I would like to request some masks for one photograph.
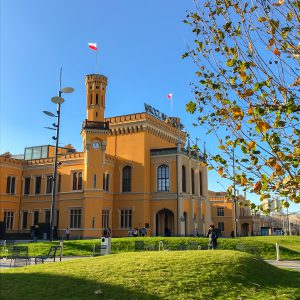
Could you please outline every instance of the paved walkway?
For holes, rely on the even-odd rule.
[[[264,260],[268,263],[277,267],[282,268],[292,269],[300,272],[300,261],[294,260],[286,260],[282,261],[270,260]]]

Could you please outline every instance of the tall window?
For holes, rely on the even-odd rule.
[[[158,182],[157,183],[158,187],[158,191],[169,191],[169,168],[168,166],[163,164],[164,165],[160,165],[157,169],[157,178]]]
[[[194,175],[194,170],[192,167],[191,172],[191,182],[192,194],[195,194],[195,190]]]
[[[224,228],[224,222],[218,222],[218,228],[221,232],[225,232],[224,231],[225,226]]]
[[[26,177],[24,183],[24,195],[29,195],[30,193],[30,181],[31,181],[30,177]]]
[[[25,229],[27,228],[28,222],[28,213],[27,211],[23,211],[22,220],[22,228]]]
[[[202,172],[199,172],[199,186],[200,192],[199,190],[201,197],[203,195],[203,191],[202,178]]]
[[[46,210],[45,213],[45,222],[46,224],[50,224],[50,219],[51,211],[50,210]]]
[[[109,226],[109,210],[105,210],[107,209],[103,210],[102,211],[102,228],[108,228]]]
[[[82,188],[82,172],[74,172],[73,175],[73,190],[81,190]]]
[[[224,216],[224,207],[217,207],[217,216]]]
[[[109,191],[109,174],[105,174],[104,172],[103,177],[103,190],[105,191]]]
[[[70,228],[81,228],[81,209],[71,209],[70,212]]]
[[[46,192],[48,194],[52,192],[53,180],[53,176],[51,175],[46,177],[48,178],[47,179]]]
[[[131,186],[132,168],[129,166],[125,166],[122,171],[122,192],[131,192]]]
[[[6,227],[6,229],[13,229],[13,228],[14,212],[10,211],[5,211],[4,214],[4,223]]]
[[[58,177],[58,181],[57,192],[61,192],[61,176],[63,175],[59,174]]]
[[[34,211],[33,220],[33,225],[37,225],[39,221],[39,211]]]
[[[132,226],[132,210],[130,209],[126,209],[128,210],[121,210],[121,214],[120,227],[123,228],[131,228]]]
[[[39,177],[35,177],[35,193],[36,195],[41,193],[41,176],[37,176]]]
[[[15,186],[16,178],[11,176],[8,176],[7,178],[6,193],[9,194],[15,194]]]
[[[96,104],[98,104],[98,94],[96,94]]]
[[[97,181],[97,176],[95,173],[94,175],[93,188],[96,189]]]
[[[182,166],[182,192],[186,192],[186,170],[185,166]]]

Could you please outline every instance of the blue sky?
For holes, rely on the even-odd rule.
[[[107,117],[144,111],[144,102],[148,103],[167,115],[171,113],[170,102],[166,97],[167,93],[173,92],[173,114],[180,117],[187,131],[191,133],[192,139],[199,138],[201,146],[205,140],[208,149],[213,151],[216,144],[213,136],[207,137],[204,129],[192,127],[195,117],[185,113],[185,104],[193,98],[190,85],[194,78],[195,68],[191,60],[182,60],[181,56],[186,49],[186,43],[191,43],[194,38],[188,26],[182,23],[187,11],[195,8],[192,0],[154,0],[150,1],[136,0],[125,1],[121,0],[106,1],[102,0],[53,0],[49,1],[33,0],[1,0],[1,47],[0,64],[1,130],[0,153],[8,151],[14,154],[23,153],[25,147],[52,143],[52,132],[43,128],[52,124],[51,119],[43,114],[43,110],[55,111],[55,105],[49,100],[58,93],[59,69],[63,68],[62,86],[72,86],[76,91],[72,94],[64,94],[65,102],[62,106],[61,129],[60,140],[62,145],[70,143],[78,150],[82,150],[82,140],[80,136],[81,124],[86,117],[84,76],[96,72],[108,77],[107,101],[106,112]],[[210,172],[208,189],[220,191],[227,186],[214,172]],[[95,52],[88,48],[88,42],[96,42],[99,48],[97,68],[95,64]],[[299,210],[299,206],[291,210]]]

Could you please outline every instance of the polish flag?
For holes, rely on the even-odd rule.
[[[168,99],[172,99],[173,95],[174,94],[170,93],[166,96]]]
[[[97,45],[96,43],[88,43],[88,47],[93,50],[97,51],[98,50]]]

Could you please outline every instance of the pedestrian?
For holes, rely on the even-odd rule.
[[[147,233],[147,229],[144,227],[140,229],[140,233],[142,237],[145,237]]]
[[[234,231],[231,231],[231,237],[234,238],[235,236],[235,235]]]
[[[68,227],[67,228],[65,232],[66,235],[66,239],[69,240],[70,236],[70,231]]]
[[[32,227],[31,230],[30,235],[32,239],[33,242],[37,241],[36,240],[34,227]]]
[[[105,228],[103,234],[104,232],[104,237],[107,238],[111,237],[111,231],[109,227],[107,228]]]
[[[136,237],[138,237],[138,228],[134,228],[133,232],[133,236]]]
[[[218,234],[216,230],[214,225],[210,225],[209,229],[206,236],[207,237],[209,238],[208,249],[212,249],[213,250],[217,248],[217,244]]]

